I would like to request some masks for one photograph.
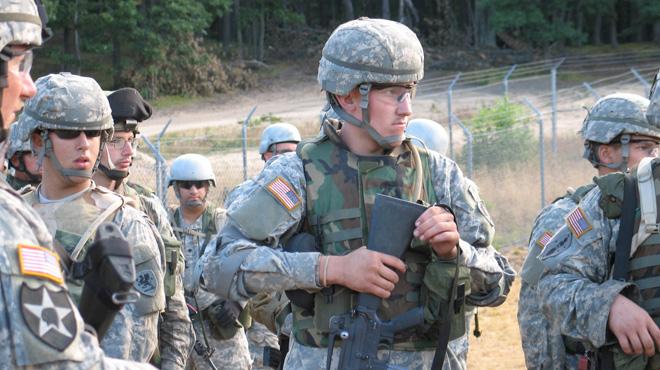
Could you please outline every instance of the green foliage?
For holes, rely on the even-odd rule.
[[[483,167],[494,168],[526,161],[537,152],[537,144],[530,127],[531,119],[526,106],[510,102],[506,99],[501,99],[495,105],[481,108],[471,122],[470,130],[473,136],[473,161],[475,168]],[[463,152],[462,157],[467,154]]]
[[[550,1],[536,0],[523,1],[515,0],[479,0],[481,6],[492,7],[494,13],[491,20],[493,29],[497,32],[503,32],[527,43],[533,47],[544,47],[557,42],[565,44],[573,44],[586,40],[586,35],[577,29],[573,21],[565,17],[565,14],[572,10],[572,0],[554,0]]]

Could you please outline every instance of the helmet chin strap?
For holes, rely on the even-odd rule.
[[[627,134],[623,134],[621,137],[620,142],[622,146],[622,159],[620,162],[612,163],[604,163],[600,162],[598,156],[591,147],[587,144],[585,144],[585,152],[583,157],[591,161],[594,166],[601,166],[612,169],[622,172],[626,172],[628,170],[628,166],[630,154],[630,147],[631,135]],[[592,155],[588,154],[590,152],[594,153]]]
[[[112,180],[119,182],[123,181],[129,175],[129,171],[124,171],[116,169],[114,165],[111,160],[109,152],[106,147],[104,151],[107,161],[110,167],[108,167],[101,163],[100,162],[98,166],[99,170]]]
[[[405,139],[405,134],[400,135],[384,136],[380,135],[373,127],[370,123],[369,116],[368,105],[369,103],[368,98],[372,85],[368,83],[359,84],[360,102],[360,106],[362,114],[362,120],[358,119],[346,112],[336,100],[332,94],[328,93],[328,99],[334,111],[341,120],[360,128],[366,129],[371,138],[379,144],[383,149],[388,150],[394,149],[401,142]]]

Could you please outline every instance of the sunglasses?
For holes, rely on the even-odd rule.
[[[209,182],[201,180],[199,181],[179,181],[178,184],[179,187],[188,190],[192,188],[194,186],[198,189],[204,188],[207,184]]]
[[[93,138],[101,136],[103,130],[70,130],[57,129],[49,131],[52,132],[59,138],[65,140],[69,140],[78,138],[83,132],[87,138]]]

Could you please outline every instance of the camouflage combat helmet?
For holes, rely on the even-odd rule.
[[[291,124],[287,123],[275,123],[266,127],[262,133],[259,148],[259,153],[262,155],[269,151],[276,150],[273,146],[274,144],[283,143],[299,143],[301,140],[301,136],[297,128]]]
[[[26,53],[26,51],[12,48],[11,45],[21,45],[29,48],[41,45],[50,35],[50,30],[45,27],[47,20],[43,7],[39,0],[36,4],[33,0],[25,0],[21,1],[0,1],[0,89],[8,88],[8,67],[7,63],[14,57]],[[0,117],[0,141],[4,141],[7,134],[5,124],[10,124]],[[32,58],[31,53],[28,53],[24,59],[22,67],[27,69],[31,66]]]
[[[443,155],[446,155],[449,142],[449,138],[445,129],[437,122],[429,119],[418,118],[410,121],[406,129],[406,136],[411,139],[412,143],[421,147],[435,151]]]
[[[20,129],[17,122],[11,124],[9,138],[9,145],[6,153],[6,157],[9,161],[16,153],[25,152],[31,152],[31,145],[30,140],[22,140],[21,135]]]
[[[27,101],[19,120],[19,125],[26,127],[23,131],[29,134],[39,129],[44,144],[39,151],[39,164],[46,155],[63,176],[91,177],[98,164],[106,142],[112,134],[113,123],[109,104],[101,88],[94,79],[63,72],[58,74],[52,74],[39,78],[36,82],[37,92],[35,96]],[[80,131],[102,130],[100,151],[94,166],[91,171],[65,169],[54,155],[52,143],[48,137],[48,130],[56,130]],[[28,136],[20,139],[28,139]]]
[[[369,124],[368,103],[368,94],[373,84],[406,84],[415,83],[423,78],[424,56],[423,49],[416,35],[406,26],[397,22],[380,19],[361,18],[340,25],[327,40],[323,49],[318,71],[318,80],[335,112],[343,121],[366,129],[374,140],[384,148],[390,148],[393,143],[402,141],[404,137],[398,136],[383,137]],[[346,96],[358,86],[361,97],[362,120],[357,119],[343,110],[333,96]]]
[[[105,91],[111,109],[115,132],[132,132],[135,137],[139,134],[138,125],[141,122],[150,118],[152,114],[152,107],[141,95],[135,88],[121,88],[115,91]],[[129,175],[129,171],[119,170],[115,168],[108,154],[104,153],[108,158],[109,168],[102,163],[99,164],[99,170],[112,180],[121,181]]]
[[[649,97],[650,103],[646,115],[649,125],[660,127],[660,89],[658,85],[660,84],[660,70],[656,73],[650,92]]]
[[[589,112],[582,125],[581,133],[585,141],[584,158],[588,159],[594,166],[605,166],[609,168],[626,171],[629,154],[629,143],[633,135],[641,135],[660,140],[660,125],[650,124],[645,117],[649,104],[649,100],[638,95],[625,93],[615,93],[599,99]],[[612,144],[621,142],[623,160],[619,163],[608,164],[600,163],[596,152],[598,144]]]

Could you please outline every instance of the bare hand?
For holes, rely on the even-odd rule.
[[[439,257],[446,259],[451,259],[457,256],[457,245],[460,238],[454,218],[452,214],[446,210],[438,206],[434,206],[426,210],[416,221],[416,227],[413,233],[416,238],[423,241],[427,241]]]
[[[355,291],[373,294],[381,298],[388,298],[395,285],[398,281],[399,277],[396,271],[405,272],[406,267],[404,262],[398,258],[385,254],[369,250],[364,246],[346,255],[340,256],[325,256],[329,258],[327,270],[327,283],[345,286]]]
[[[631,355],[640,355],[643,353],[647,356],[653,356],[656,352],[656,346],[660,347],[660,330],[648,313],[634,302],[622,295],[618,295],[615,299],[610,310],[608,321],[608,325],[610,329],[616,337],[624,353]]]

